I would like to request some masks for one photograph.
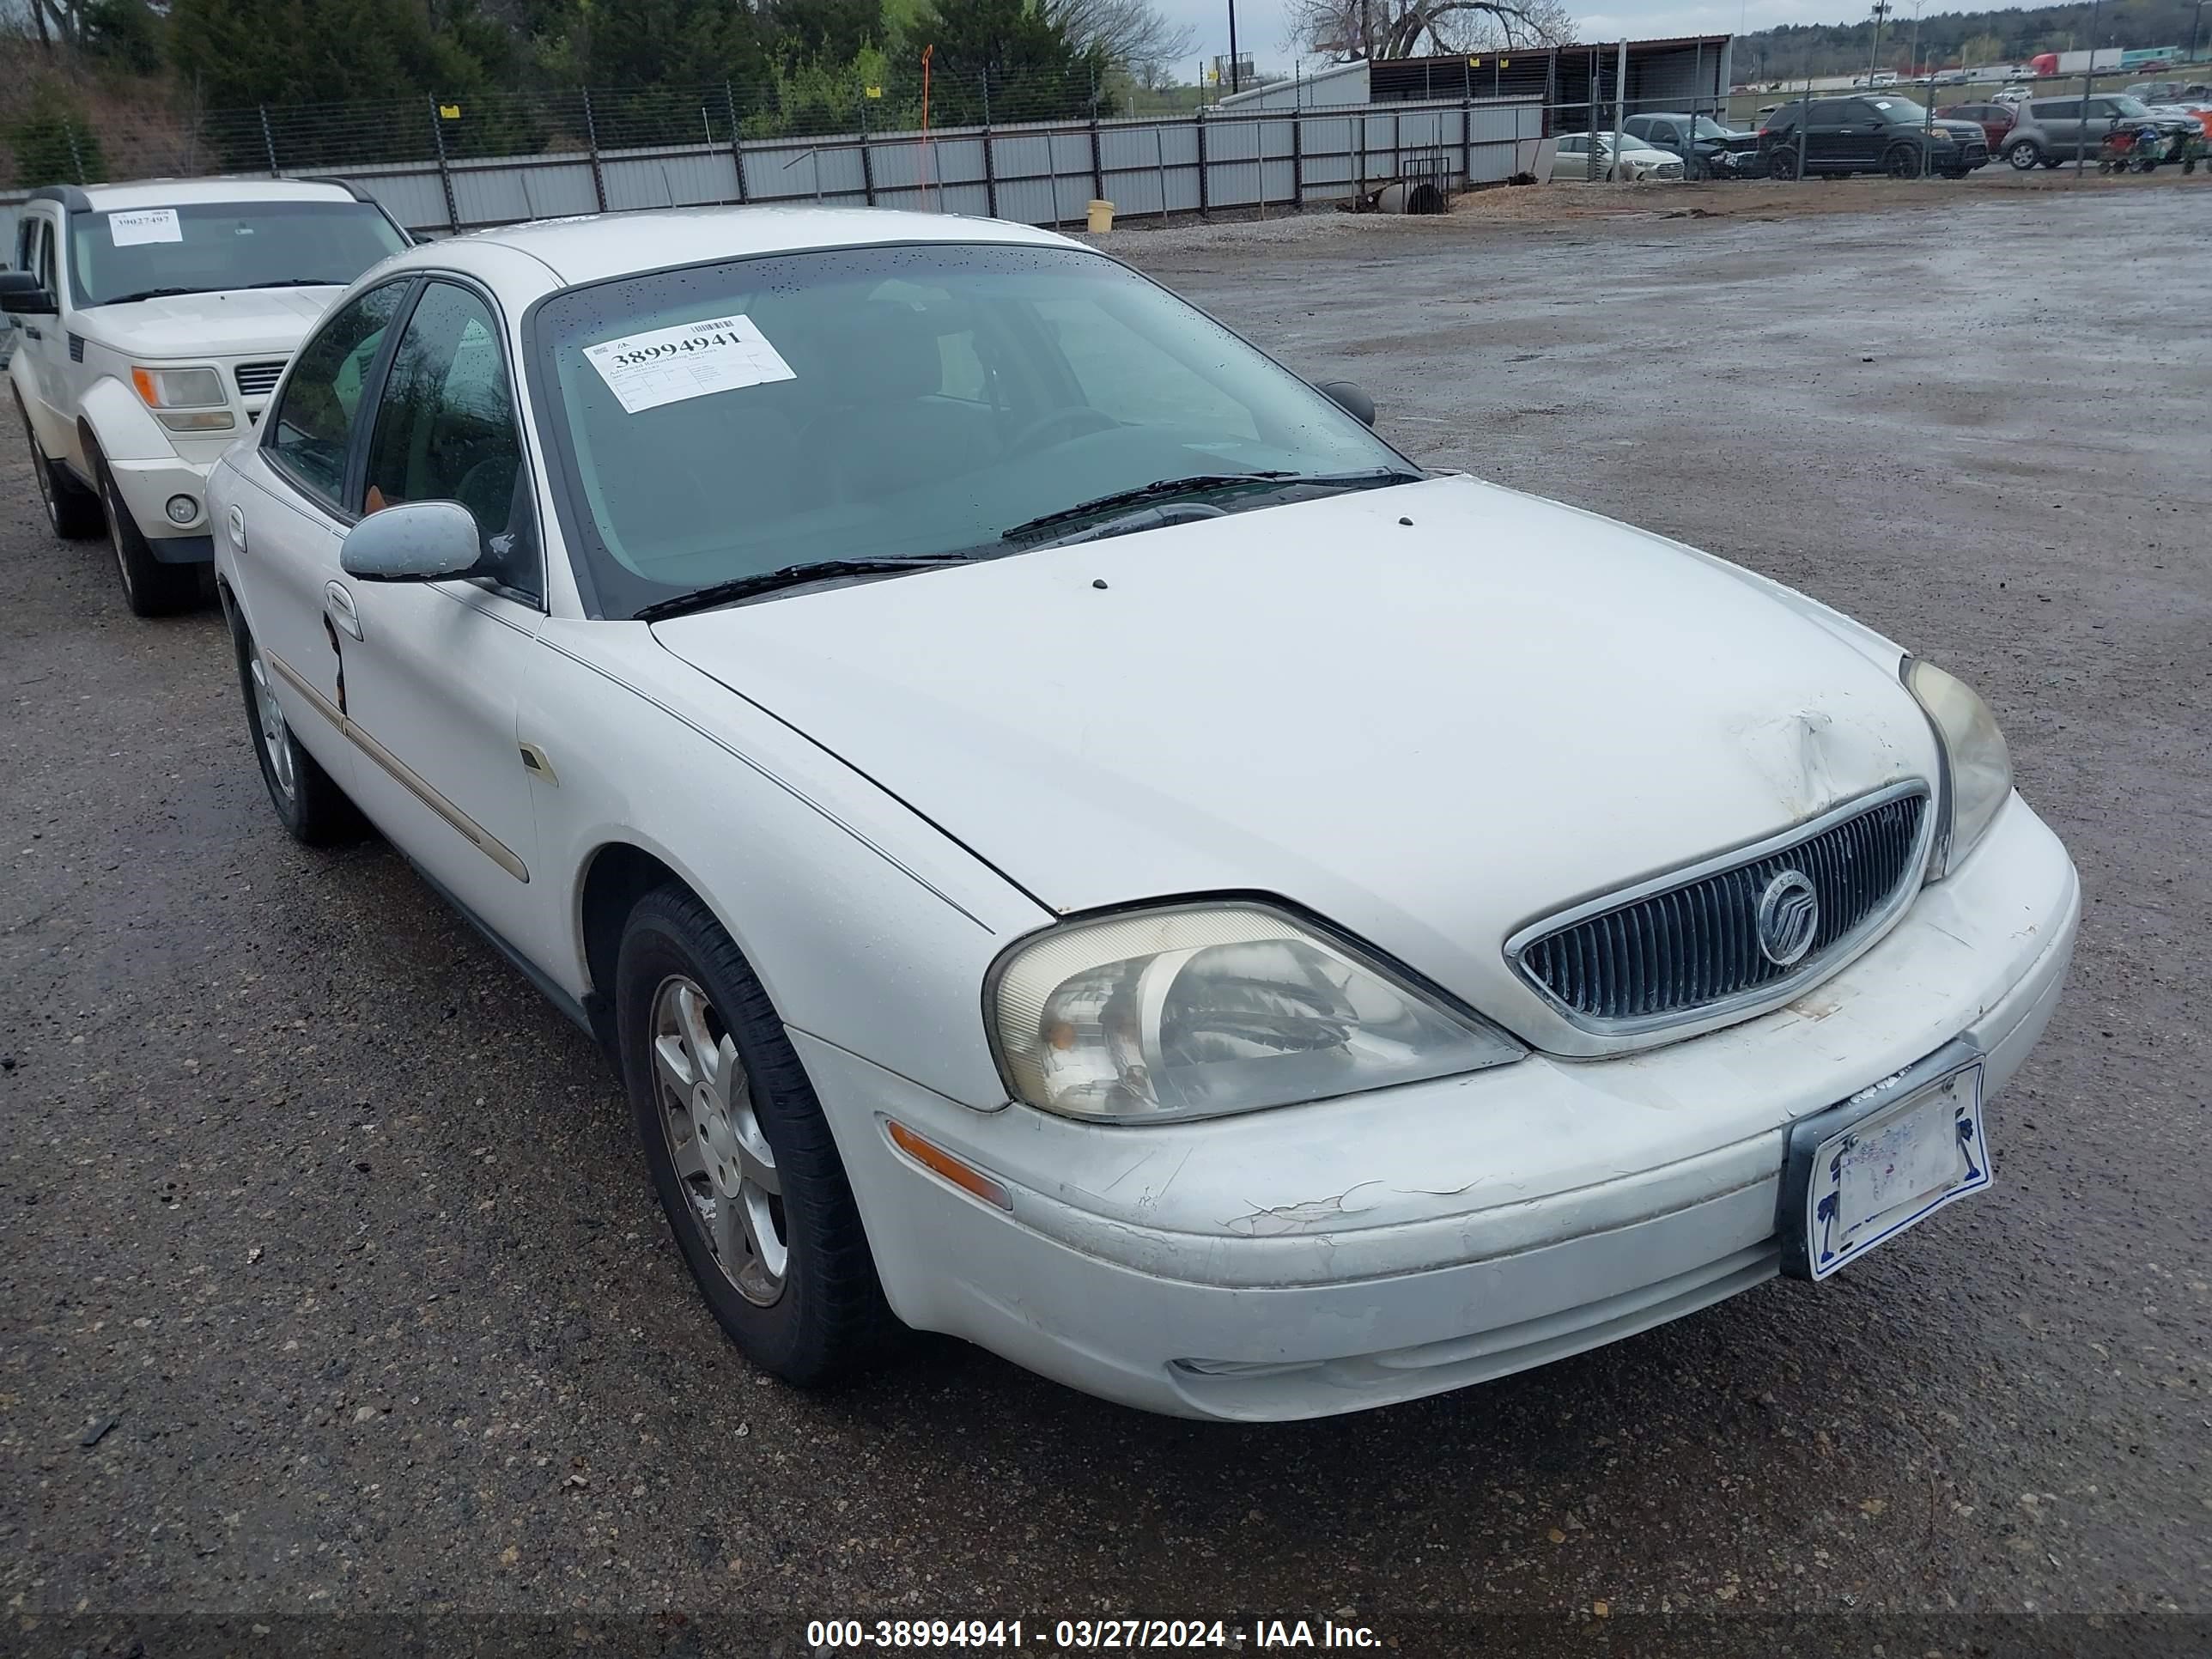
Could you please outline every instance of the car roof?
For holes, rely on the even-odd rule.
[[[427,245],[421,256],[436,263],[453,263],[473,248],[504,247],[531,255],[564,283],[575,284],[672,267],[772,253],[915,242],[1079,246],[1049,231],[998,220],[897,210],[805,206],[736,206],[654,210],[540,221],[479,232]]]
[[[305,179],[159,179],[86,186],[81,190],[88,210],[99,212],[186,205],[266,202],[356,200],[349,187],[337,183]]]

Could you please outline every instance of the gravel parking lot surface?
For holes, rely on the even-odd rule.
[[[1410,453],[1644,525],[1750,565],[1860,616],[1976,684],[2006,721],[2022,787],[2072,847],[2087,895],[2073,986],[2040,1050],[1992,1114],[2002,1182],[1818,1290],[1781,1283],[1588,1357],[1420,1404],[1310,1425],[1237,1429],[1161,1421],[1088,1401],[955,1343],[918,1340],[901,1366],[829,1397],[803,1397],[750,1372],[698,1303],[649,1194],[617,1087],[593,1051],[379,843],[321,854],[289,842],[264,802],[218,619],[131,620],[102,550],[47,537],[11,414],[0,451],[0,1595],[14,1651],[185,1652],[210,1628],[161,1623],[188,1610],[245,1616],[236,1643],[400,1639],[331,1615],[436,1614],[447,1646],[530,1632],[545,1653],[596,1639],[683,1651],[793,1650],[809,1617],[1337,1616],[1413,1652],[1752,1652],[1794,1651],[2203,1652],[2212,1554],[2204,995],[2212,970],[2212,499],[2206,185],[2190,189],[1888,194],[1775,220],[1748,193],[1545,223],[1464,211],[1440,222],[1119,236],[1114,245],[1306,373],[1362,381]]]

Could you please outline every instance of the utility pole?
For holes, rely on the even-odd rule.
[[[1871,88],[1876,64],[1878,60],[1883,23],[1892,8],[1892,0],[1874,0],[1871,12],[1875,23],[1866,84]]]
[[[1228,28],[1231,88],[1232,94],[1240,89],[1239,79],[1236,0],[1228,0]]]
[[[2192,17],[2192,24],[2188,58],[2190,62],[2194,63],[2197,56],[2200,24],[2205,0],[2197,0]]]

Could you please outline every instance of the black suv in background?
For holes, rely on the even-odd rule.
[[[1784,103],[1770,113],[1757,137],[1767,175],[1783,180],[1798,176],[1800,159],[1799,121],[1803,121],[1802,170],[1809,175],[1840,176],[1861,173],[1881,173],[1896,178],[1917,178],[1929,171],[1956,179],[1988,163],[1989,152],[1985,132],[1978,122],[1933,118],[1913,100],[1886,93]]]

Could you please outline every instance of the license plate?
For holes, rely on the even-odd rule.
[[[1991,1184],[1992,1170],[1981,1109],[1982,1063],[1979,1055],[1917,1067],[1838,1106],[1792,1126],[1778,1225],[1785,1273],[1821,1280],[1953,1201]]]

